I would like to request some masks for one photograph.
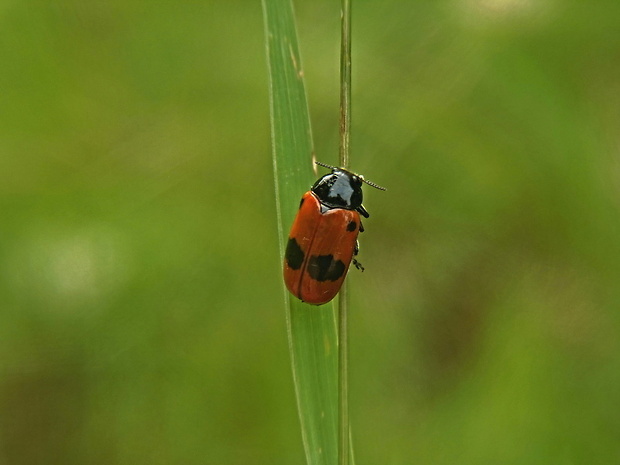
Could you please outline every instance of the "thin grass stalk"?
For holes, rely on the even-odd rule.
[[[349,465],[350,438],[348,392],[348,286],[346,280],[340,292],[338,309],[339,313],[338,324],[338,359],[339,363],[338,388],[339,411],[338,416],[338,465]],[[340,166],[348,169],[349,163],[350,124],[351,118],[351,5],[350,0],[342,0],[341,23],[340,87],[340,139],[339,156]]]

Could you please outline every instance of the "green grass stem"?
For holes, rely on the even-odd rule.
[[[338,465],[349,465],[350,433],[348,399],[348,287],[346,280],[341,290],[338,302],[338,365],[339,369],[338,380],[338,402],[339,406],[338,413]],[[350,123],[351,119],[351,5],[350,0],[342,0],[341,21],[340,86],[340,139],[339,156],[340,166],[348,169],[349,163]]]
[[[297,211],[300,197],[312,183],[313,177],[312,160],[313,148],[310,123],[292,5],[290,0],[263,0],[263,5],[270,85],[270,96],[273,160],[280,252],[283,259],[288,230]],[[338,349],[336,312],[332,303],[317,308],[303,303],[284,292],[290,354],[303,442],[308,465],[333,465],[338,461]]]

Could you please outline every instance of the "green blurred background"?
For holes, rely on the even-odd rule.
[[[261,7],[258,1],[105,2],[10,0],[0,3],[0,464],[301,464],[304,460],[289,365],[271,164],[267,80]],[[351,272],[351,411],[357,464],[620,464],[620,285],[620,158],[620,1],[574,2],[558,0],[358,1],[354,3],[352,168],[389,189],[385,194],[367,188],[365,205],[371,213],[361,245],[365,274]],[[318,159],[331,164],[337,160],[339,2],[299,1],[296,8]]]

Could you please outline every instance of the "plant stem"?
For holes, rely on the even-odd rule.
[[[338,429],[339,433],[338,444],[338,465],[349,465],[349,422],[348,399],[348,310],[347,285],[346,280],[340,292],[339,303],[338,345],[339,376],[338,381],[339,407],[338,416],[339,422]],[[342,0],[340,75],[340,166],[347,169],[349,165],[349,152],[351,109],[351,15],[350,0]]]
[[[340,166],[347,169],[349,165],[349,148],[350,132],[351,110],[351,13],[350,0],[342,0],[341,23],[341,44],[340,67]]]
[[[349,423],[348,400],[348,326],[347,317],[348,313],[347,309],[348,305],[347,298],[347,287],[345,283],[340,292],[339,303],[338,346],[339,350],[338,356],[339,360],[339,375],[338,382],[339,396],[338,429],[339,433],[338,444],[338,461],[339,465],[349,465]]]

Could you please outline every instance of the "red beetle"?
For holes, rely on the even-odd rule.
[[[347,170],[316,162],[320,166],[330,168],[332,172],[320,178],[302,197],[299,210],[291,228],[285,254],[283,275],[288,290],[299,299],[310,304],[319,305],[326,303],[333,299],[341,287],[351,262],[358,268],[363,270],[360,264],[353,258],[358,252],[357,238],[359,233],[364,231],[359,215],[368,219],[369,215],[362,204],[363,196],[361,186],[365,183],[381,190],[385,189]]]

